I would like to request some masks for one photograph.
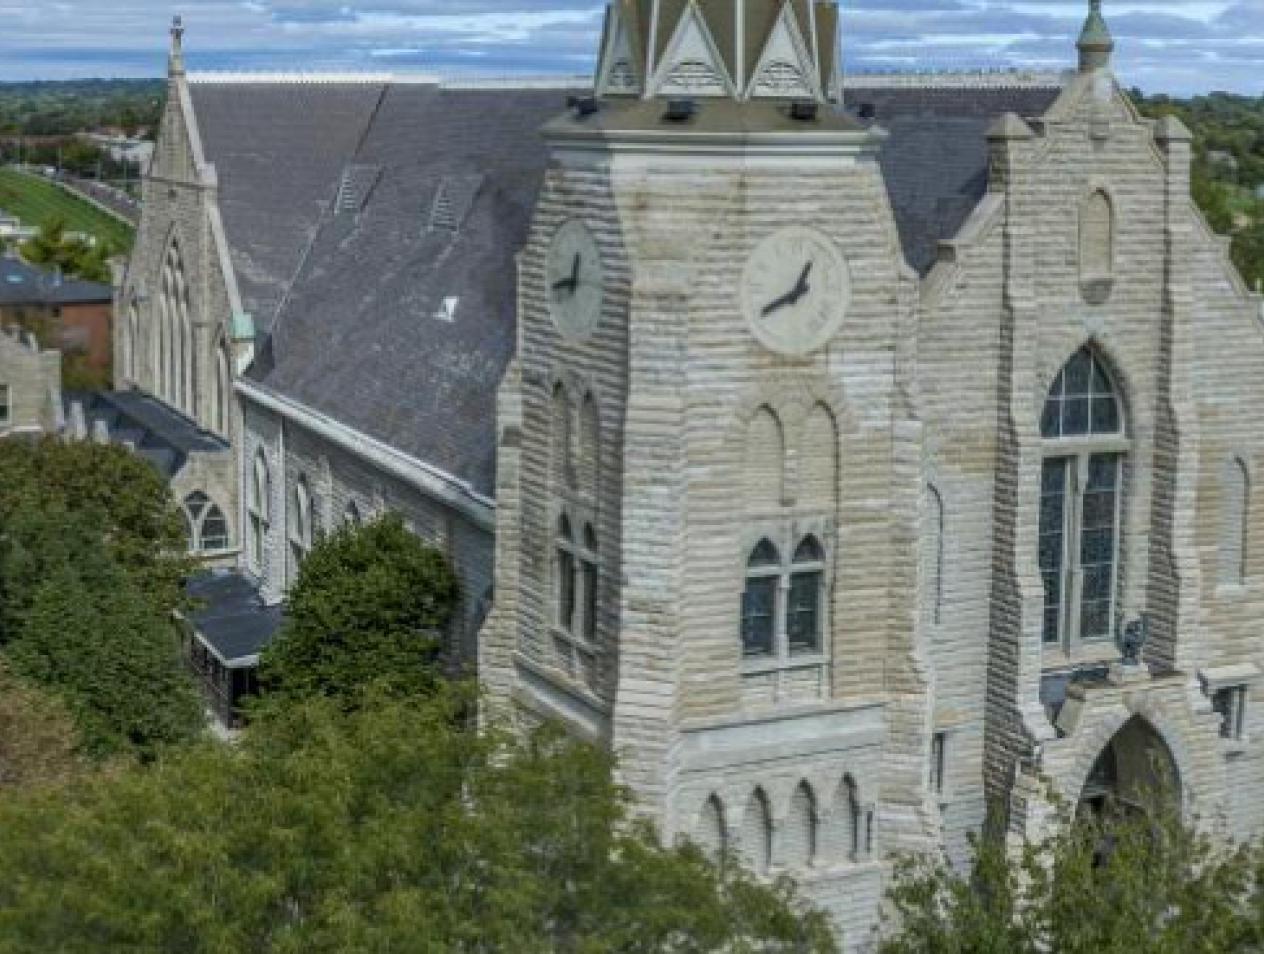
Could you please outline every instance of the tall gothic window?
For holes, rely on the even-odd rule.
[[[227,435],[229,427],[229,411],[231,391],[232,387],[229,360],[224,348],[216,348],[215,369],[212,381],[213,391],[210,412],[213,431],[221,435]]]
[[[158,395],[169,403],[190,412],[193,405],[192,368],[192,333],[188,287],[182,258],[178,245],[173,241],[168,249],[162,273],[161,294],[159,305],[159,330],[155,373]]]
[[[313,535],[312,526],[312,499],[306,480],[300,477],[295,484],[291,500],[289,541],[290,547],[290,583],[297,578],[299,569],[312,548]]]
[[[768,539],[761,540],[748,557],[745,586],[741,603],[741,638],[743,654],[748,657],[779,657],[820,652],[822,648],[822,627],[825,566],[825,554],[817,538],[809,535],[800,540],[788,565],[784,563],[777,547]]]
[[[556,623],[566,633],[574,634],[576,610],[576,563],[574,535],[569,519],[564,514],[559,518],[556,545]]]
[[[211,553],[229,548],[229,533],[227,521],[222,510],[202,492],[195,492],[186,498],[183,505],[189,539],[189,548],[191,553]]]
[[[264,453],[261,449],[256,456],[252,470],[248,511],[250,527],[250,542],[249,555],[251,563],[257,572],[263,571],[267,532],[271,521],[271,476]]]
[[[1068,649],[1082,641],[1107,640],[1115,636],[1115,608],[1118,586],[1124,465],[1128,448],[1120,399],[1108,370],[1094,350],[1085,346],[1073,356],[1056,378],[1043,409],[1041,429],[1044,444],[1039,523],[1039,565],[1044,587],[1043,643]]]
[[[1220,543],[1220,582],[1231,584],[1242,584],[1246,578],[1250,484],[1249,475],[1246,465],[1241,458],[1235,457],[1226,464],[1222,480]]]
[[[584,613],[583,636],[591,644],[596,639],[599,589],[599,563],[597,538],[592,526],[587,524],[584,529],[583,549],[580,555],[583,583]]]

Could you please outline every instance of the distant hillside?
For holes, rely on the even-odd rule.
[[[1184,122],[1195,135],[1193,182],[1194,195],[1211,225],[1222,234],[1233,235],[1233,258],[1249,284],[1264,283],[1264,97],[1255,98],[1221,93],[1182,99],[1159,95],[1148,97],[1134,90],[1134,97],[1145,114],[1152,117],[1174,114]]]
[[[164,80],[82,80],[59,82],[0,83],[0,136],[61,136],[104,127],[115,127],[130,133],[154,128],[161,114],[166,89]]]

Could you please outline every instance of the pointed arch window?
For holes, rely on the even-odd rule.
[[[812,864],[817,854],[817,812],[815,799],[808,783],[804,781],[797,787],[791,800],[790,808],[785,830],[785,849],[783,855],[785,863],[792,868],[802,868]]]
[[[223,511],[202,492],[196,492],[186,497],[183,506],[189,538],[190,553],[203,554],[226,550],[230,544],[228,525]]]
[[[701,811],[696,829],[696,841],[707,857],[716,862],[722,861],[728,852],[728,837],[723,808],[717,796],[713,794],[708,798]]]
[[[291,499],[289,545],[290,543],[290,573],[289,578],[291,583],[296,579],[300,568],[312,549],[313,533],[312,526],[312,498],[306,479],[301,477],[295,483]]]
[[[817,536],[809,535],[799,540],[789,564],[785,563],[776,545],[767,538],[761,539],[747,559],[745,586],[741,602],[741,642],[744,656],[773,658],[822,652],[826,554]]]
[[[563,513],[558,522],[556,545],[556,623],[564,632],[573,634],[576,614],[576,556],[574,536],[570,519]]]
[[[271,476],[265,454],[261,449],[255,457],[252,469],[248,510],[250,529],[249,559],[256,572],[262,573],[267,535],[271,520]]]
[[[1129,447],[1125,433],[1123,408],[1113,378],[1100,356],[1087,345],[1070,358],[1053,383],[1042,413],[1043,458],[1039,523],[1039,566],[1044,588],[1042,639],[1047,646],[1059,646],[1068,651],[1083,641],[1107,641],[1116,635],[1116,599],[1118,591],[1124,469]]]
[[[756,788],[747,804],[742,827],[742,849],[751,868],[756,874],[762,875],[767,873],[771,864],[772,850],[772,826],[771,813],[767,797],[761,788]]]
[[[1235,457],[1226,463],[1222,483],[1220,546],[1220,582],[1238,586],[1245,582],[1247,566],[1250,488],[1249,472],[1245,463],[1241,458]]]

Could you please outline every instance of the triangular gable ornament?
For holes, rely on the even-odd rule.
[[[821,90],[814,61],[787,0],[783,6],[770,34],[746,92],[747,98],[821,98]]]
[[[597,85],[597,95],[624,95],[641,93],[641,84],[629,29],[619,5],[611,5],[610,10],[611,23],[607,46],[603,51],[601,72]]]
[[[708,96],[735,96],[735,89],[718,48],[695,1],[690,0],[656,71],[653,95]]]

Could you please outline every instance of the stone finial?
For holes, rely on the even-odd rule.
[[[1077,45],[1079,52],[1079,65],[1082,72],[1109,68],[1111,64],[1111,56],[1115,47],[1115,42],[1102,13],[1102,0],[1090,0],[1090,10]]]
[[[181,75],[185,73],[183,54],[183,38],[185,29],[181,15],[175,15],[170,29],[171,43],[169,57],[169,76]]]

